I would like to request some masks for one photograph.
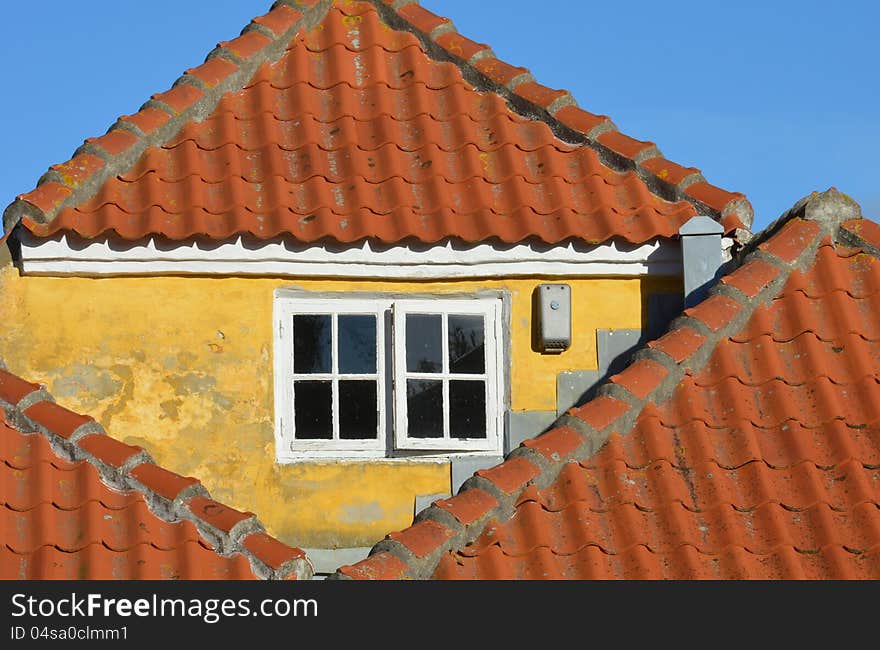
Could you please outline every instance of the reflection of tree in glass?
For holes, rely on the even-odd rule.
[[[482,316],[449,316],[448,335],[450,371],[454,372],[475,373],[483,373],[485,368],[484,357],[484,338]]]
[[[451,324],[449,333],[450,339],[450,358],[458,360],[460,359],[480,345],[482,336],[479,336],[480,341],[478,341],[477,332],[472,329],[466,330],[459,327],[453,328]]]

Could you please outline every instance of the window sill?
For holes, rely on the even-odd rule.
[[[275,462],[280,465],[333,462],[338,463],[361,463],[390,464],[413,463],[438,464],[449,463],[461,458],[488,458],[501,456],[501,451],[456,451],[442,453],[434,452],[392,456],[373,454],[347,454],[343,452],[335,452],[331,455],[299,454],[292,454],[282,457],[276,457]]]

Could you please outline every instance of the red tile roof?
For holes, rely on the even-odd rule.
[[[135,115],[121,117],[104,136],[86,141],[70,161],[52,167],[35,190],[19,196],[3,214],[6,233],[19,221],[38,237],[68,230],[88,239],[110,233],[131,241],[150,234],[177,240],[195,236],[223,239],[244,234],[262,241],[283,234],[304,242],[376,240],[389,243],[411,240],[434,243],[443,239],[559,242],[570,238],[599,243],[615,237],[634,243],[676,235],[679,227],[697,213],[712,215],[730,231],[751,226],[752,210],[745,197],[710,186],[696,169],[682,167],[663,158],[655,145],[622,135],[608,118],[579,109],[568,92],[539,86],[528,71],[498,60],[489,48],[457,34],[450,22],[411,2],[376,2],[277,2],[267,15],[254,19],[239,38],[219,44],[203,65],[187,71],[170,90],[153,96]]]
[[[600,388],[600,396],[564,415],[549,432],[526,442],[503,463],[468,480],[456,497],[435,503],[419,515],[416,527],[441,526],[442,535],[414,535],[406,530],[382,540],[364,562],[341,568],[336,578],[596,578],[827,579],[880,578],[880,238],[880,226],[861,218],[859,208],[848,197],[831,190],[807,197],[751,245],[737,267],[714,286],[709,297],[674,321],[669,332],[637,353],[634,362]]]
[[[266,534],[252,513],[243,513],[210,499],[206,489],[195,479],[178,475],[154,464],[146,452],[108,436],[95,421],[57,406],[44,390],[0,368],[0,528],[3,532],[0,550],[0,579],[201,579],[310,578],[312,571],[303,551],[286,545]]]

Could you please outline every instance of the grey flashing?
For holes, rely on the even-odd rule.
[[[597,329],[596,333],[597,341],[598,371],[602,378],[618,373],[626,367],[633,353],[644,341],[644,335],[642,329],[622,329]]]
[[[415,519],[418,514],[430,506],[436,501],[442,499],[450,498],[453,494],[446,492],[448,493],[437,493],[416,495],[414,499],[414,503],[413,518]]]
[[[547,430],[556,420],[557,413],[553,411],[533,410],[535,411],[507,411],[505,415],[506,419],[504,453],[509,453],[528,439],[533,438]]]
[[[556,417],[560,416],[572,407],[581,405],[587,398],[592,390],[597,384],[601,377],[599,370],[581,370],[577,371],[561,371],[557,375],[556,398],[557,402]]]
[[[464,483],[474,475],[476,471],[483,469],[487,469],[499,464],[505,459],[501,456],[493,455],[456,455],[450,457],[450,482],[452,494],[456,494]]]
[[[370,553],[372,547],[350,547],[346,548],[302,548],[313,565],[315,574],[322,574],[327,575],[333,573],[339,567],[356,563],[366,558]]]
[[[695,216],[679,228],[682,253],[685,307],[691,307],[703,301],[708,294],[708,289],[714,282],[722,263],[721,240],[724,231],[722,226],[712,218],[707,216]]]
[[[647,318],[647,323],[644,334],[644,340],[652,340],[658,338],[668,330],[670,323],[684,310],[684,301],[682,293],[671,293],[667,294],[652,294],[648,295]]]

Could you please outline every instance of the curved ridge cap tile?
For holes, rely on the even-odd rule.
[[[396,580],[405,578],[409,569],[408,565],[401,559],[389,552],[379,552],[371,555],[367,558],[353,565],[348,565],[338,568],[337,573],[346,578],[358,580]]]
[[[610,120],[588,119],[584,125],[584,117],[571,111],[559,117],[559,111],[575,105],[575,100],[565,91],[557,91],[538,85],[527,68],[513,66],[499,59],[487,48],[474,49],[471,45],[472,55],[467,61],[457,56],[459,68],[470,66],[502,87],[495,91],[502,95],[504,89],[514,97],[526,102],[547,115],[537,118],[548,123],[560,124],[581,133],[587,139],[586,146],[594,147],[596,141],[609,147],[613,152],[630,160],[645,174],[661,184],[673,187],[680,197],[697,205],[709,207],[717,221],[726,221],[726,231],[734,231],[741,228],[748,231],[753,224],[754,212],[750,203],[743,194],[724,190],[707,182],[701,175],[697,178],[688,173],[676,183],[671,181],[669,172],[663,174],[655,173],[656,167],[642,165],[645,161],[663,156],[653,143],[638,141],[619,132]],[[413,28],[426,41],[435,44],[445,50],[443,36],[448,46],[450,39],[448,33],[457,31],[449,19],[440,17],[414,3],[407,3],[395,9],[396,15]],[[568,101],[550,113],[549,108],[564,96],[568,95]],[[653,189],[653,183],[647,183],[649,191],[665,199]],[[516,91],[524,85],[530,90],[522,93]],[[588,126],[586,133],[579,127]]]

